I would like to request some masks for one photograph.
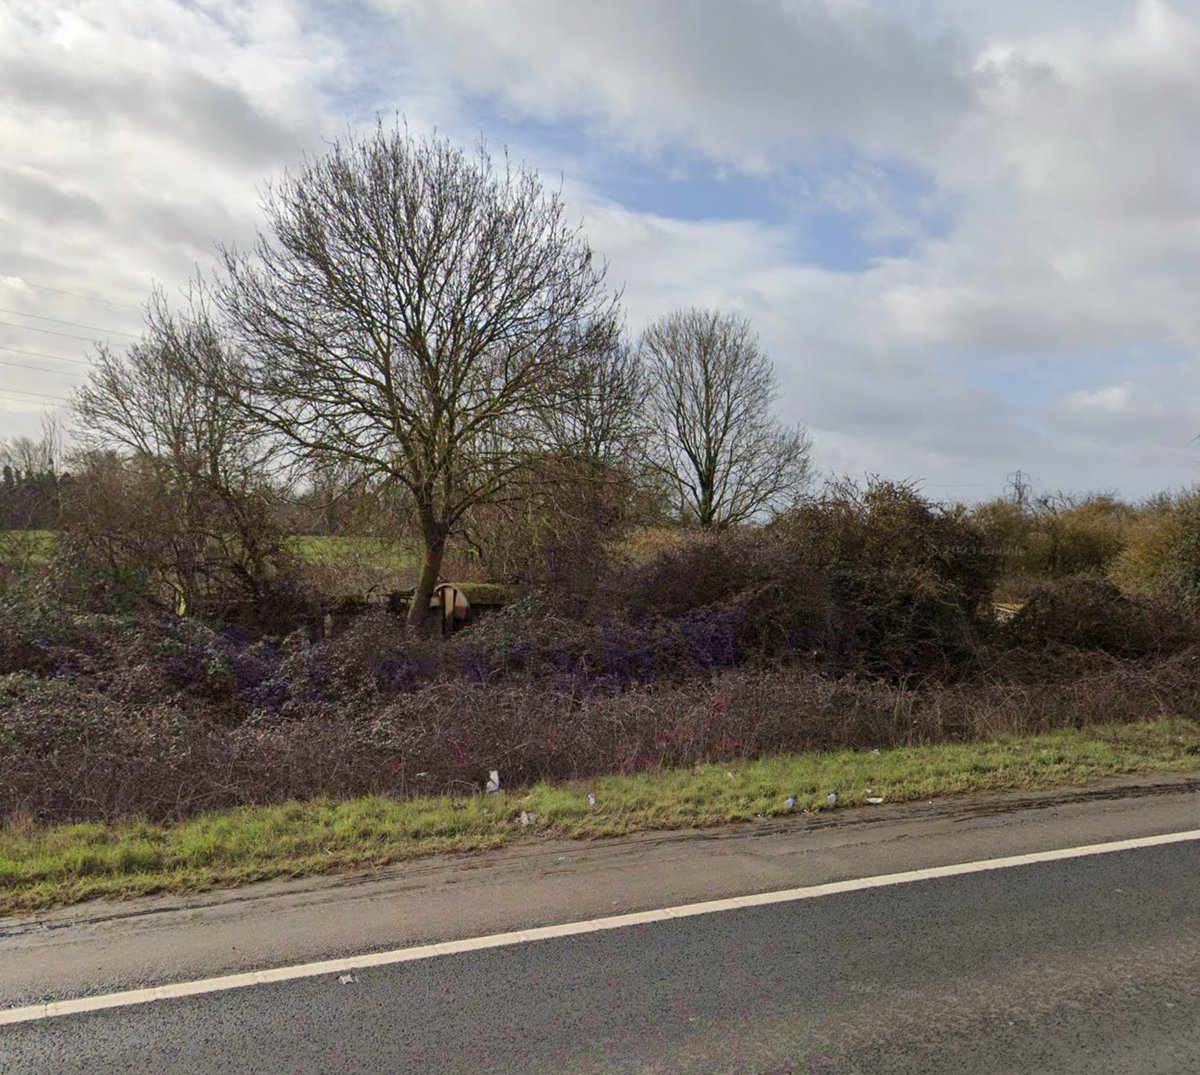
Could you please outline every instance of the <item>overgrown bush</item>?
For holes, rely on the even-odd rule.
[[[264,707],[233,727],[168,701],[117,699],[78,680],[43,678],[23,673],[0,678],[0,816],[22,813],[44,822],[142,816],[166,820],[235,805],[374,793],[397,795],[479,790],[489,769],[499,769],[510,788],[542,778],[573,778],[811,749],[874,748],[983,737],[1009,732],[1037,732],[1068,725],[1194,715],[1200,700],[1195,651],[1151,663],[1114,660],[1058,682],[988,682],[912,688],[791,670],[728,671],[685,683],[638,686],[620,694],[571,695],[550,688],[451,681],[426,684],[372,710],[308,701],[287,716]]]
[[[1077,500],[1062,498],[1040,502],[1035,514],[1026,569],[1039,577],[1063,578],[1086,573],[1103,575],[1125,547],[1137,518],[1136,509],[1108,495],[1093,495]]]
[[[495,502],[476,506],[466,518],[466,545],[474,551],[493,579],[526,587],[554,591],[558,605],[576,613],[595,594],[597,583],[608,570],[612,546],[622,540],[634,526],[658,519],[657,501],[642,475],[622,467],[562,454],[541,458],[512,478],[510,485]]]
[[[267,486],[231,488],[149,458],[127,458],[105,452],[81,458],[79,471],[62,498],[58,547],[59,577],[77,604],[98,609],[127,611],[149,606],[265,632],[280,631],[315,615],[316,599],[301,577],[297,561],[275,514],[272,491]]]
[[[995,558],[986,555],[985,538],[962,509],[930,503],[908,484],[872,480],[863,488],[849,482],[835,483],[822,497],[785,515],[772,528],[787,546],[811,563],[823,580],[839,621],[838,641],[842,666],[893,677],[914,674],[946,674],[971,666],[997,571]]]
[[[331,640],[308,628],[268,637],[244,625],[179,616],[153,602],[131,602],[123,612],[88,611],[66,604],[53,579],[30,578],[0,595],[0,816],[23,810],[50,821],[142,814],[164,819],[241,803],[379,792],[397,795],[478,788],[489,769],[500,768],[509,784],[804,749],[900,745],[1156,716],[1194,716],[1200,696],[1198,613],[1187,602],[1127,593],[1093,575],[1064,579],[1038,591],[1006,626],[989,624],[989,592],[998,567],[986,528],[957,509],[930,504],[911,487],[875,482],[863,489],[843,484],[767,527],[690,533],[606,559],[588,588],[548,585],[446,641],[420,636],[382,607],[367,611]]]
[[[1124,595],[1112,582],[1091,576],[1078,576],[1050,584],[1037,591],[1017,614],[1005,626],[1003,634],[1009,644],[1026,648],[1040,648],[1062,646],[1125,657],[1142,657],[1173,653],[1200,643],[1200,622],[1195,615],[1172,602]]]
[[[1047,581],[1085,574],[1103,576],[1122,554],[1140,520],[1139,510],[1108,495],[1092,495],[1081,498],[1047,497],[1026,505],[1000,499],[978,505],[970,511],[971,520],[983,535],[986,552],[997,559],[997,598],[1021,602]]]
[[[628,559],[611,569],[598,586],[587,613],[592,622],[642,624],[664,619],[673,622],[695,639],[704,632],[732,647],[734,663],[788,660],[833,653],[839,624],[826,585],[804,551],[772,531],[745,529],[695,531],[648,556]]]
[[[1194,602],[1200,595],[1200,496],[1192,494],[1168,500],[1148,510],[1132,529],[1127,545],[1111,564],[1109,575],[1120,586],[1131,593],[1173,597]]]

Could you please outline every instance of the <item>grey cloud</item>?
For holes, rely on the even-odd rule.
[[[64,62],[52,66],[26,57],[8,57],[0,69],[0,99],[22,111],[53,112],[70,121],[82,121],[101,127],[122,125],[190,147],[197,153],[257,168],[296,154],[300,136],[287,125],[262,113],[241,89],[221,83],[180,63],[167,70],[111,68],[96,64],[73,66]]]
[[[40,217],[55,227],[66,224],[77,225],[101,226],[109,219],[105,209],[93,196],[80,191],[68,189],[49,176],[32,170],[13,168],[0,163],[0,203],[6,208],[9,219],[14,220],[25,217]]]
[[[467,0],[439,3],[416,0],[379,0],[382,6],[402,11],[421,40],[445,57],[452,77],[471,89],[495,92],[538,115],[589,115],[612,133],[650,141],[685,140],[713,155],[752,165],[765,163],[770,151],[815,137],[851,138],[874,150],[907,152],[942,137],[970,108],[974,94],[965,43],[952,36],[919,36],[904,24],[864,5],[808,0],[787,4],[754,0],[734,5],[726,0],[678,0],[649,4],[634,0],[617,0],[601,5],[532,0],[507,5],[500,19],[493,4]]]

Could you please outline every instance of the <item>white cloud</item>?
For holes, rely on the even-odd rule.
[[[822,467],[928,478],[931,488],[987,494],[1018,466],[1062,487],[1120,486],[1134,492],[1187,482],[1195,465],[1200,363],[1200,15],[1195,7],[1163,0],[1068,0],[1054,4],[976,0],[617,0],[603,5],[481,0],[67,0],[54,4],[12,0],[0,9],[0,214],[4,220],[0,306],[121,331],[137,330],[137,311],[40,290],[34,283],[136,306],[154,278],[177,288],[219,241],[245,241],[256,222],[256,185],[348,123],[400,110],[418,131],[435,126],[465,142],[497,115],[519,133],[518,155],[566,177],[567,200],[622,283],[631,328],[679,304],[727,305],[752,317],[782,373],[785,415],[812,426]],[[861,272],[829,272],[803,260],[795,232],[731,205],[721,219],[687,220],[634,211],[604,197],[577,151],[541,141],[529,119],[588,131],[598,156],[617,146],[662,169],[674,154],[699,155],[717,169],[795,177],[825,207],[862,217],[872,237],[904,241]],[[932,236],[884,174],[898,160],[930,178],[932,200],[953,211]],[[87,343],[5,327],[0,346],[79,357]],[[0,388],[61,393],[73,377],[0,366]],[[0,400],[0,436],[37,425],[30,408]],[[842,146],[849,161],[830,170],[824,151]]]
[[[721,0],[612,0],[603,4],[564,4],[551,0],[511,0],[501,8],[487,0],[376,0],[377,6],[402,17],[407,31],[442,58],[444,74],[468,92],[497,95],[512,109],[543,117],[574,115],[591,120],[605,135],[651,151],[675,141],[749,169],[771,169],[777,151],[793,151],[802,140],[825,136],[854,140],[872,151],[897,152],[941,138],[969,109],[973,90],[966,75],[970,57],[954,34],[922,35],[873,5],[832,0],[795,0],[788,4],[756,0],[736,4]]]
[[[1065,408],[1072,413],[1085,416],[1100,416],[1105,418],[1125,414],[1130,410],[1134,395],[1130,383],[1125,383],[1089,390],[1079,390],[1068,394],[1063,401]]]

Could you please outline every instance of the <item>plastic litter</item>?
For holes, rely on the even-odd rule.
[[[485,793],[494,793],[499,792],[501,787],[500,774],[498,770],[490,770],[485,789]]]
[[[528,827],[536,821],[537,815],[534,813],[522,810],[520,816],[520,823],[522,827]]]
[[[422,771],[424,772],[419,772],[415,774],[417,779],[421,779],[428,778],[430,774],[426,771]]]
[[[791,809],[795,807],[797,801],[796,796],[790,796],[785,800],[788,808]]]
[[[587,800],[590,808],[595,808],[597,804],[597,800],[595,794],[589,792],[587,796]]]
[[[866,803],[872,805],[878,805],[883,803],[885,800],[881,797],[872,796],[866,798]]]
[[[871,751],[871,755],[875,756],[879,756],[881,753],[880,748],[876,748]]]
[[[339,984],[343,985],[356,984],[358,979],[352,974],[347,973],[339,976]]]
[[[838,803],[838,796],[836,792],[832,792],[827,795],[827,802],[831,805]]]

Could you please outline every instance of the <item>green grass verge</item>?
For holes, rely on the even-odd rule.
[[[612,837],[641,830],[707,826],[862,805],[870,794],[898,803],[964,793],[1079,785],[1122,774],[1200,770],[1200,722],[1175,720],[1068,730],[1033,738],[1008,737],[984,743],[773,757],[759,760],[620,776],[463,798],[433,797],[400,802],[381,797],[233,809],[166,826],[137,822],[42,827],[12,819],[0,828],[0,913],[15,913],[96,898],[194,891],[264,879],[358,870],[444,852],[474,852],[535,839]],[[835,808],[826,801],[830,790],[839,793]],[[522,810],[533,817],[522,825]]]

